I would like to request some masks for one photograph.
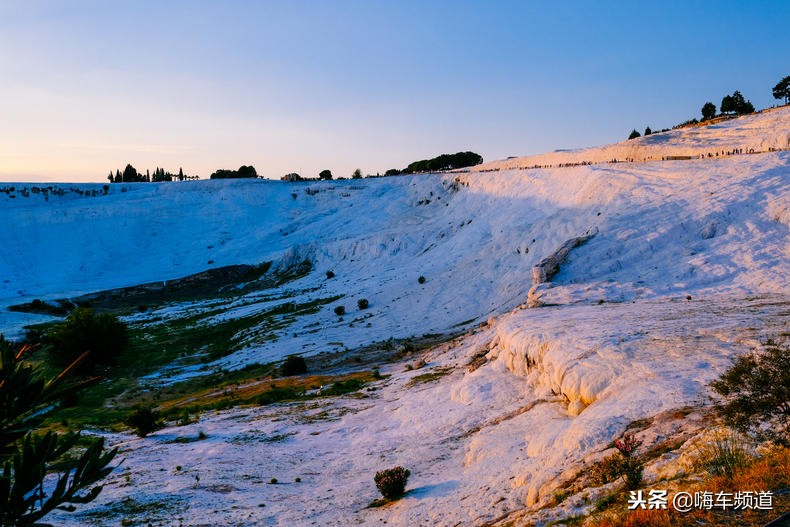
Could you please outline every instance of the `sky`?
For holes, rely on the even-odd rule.
[[[719,105],[722,97],[738,89],[759,108],[775,105],[770,89],[790,72],[790,1],[568,1],[560,3],[529,1],[297,1],[112,1],[0,0],[0,181],[106,181],[107,174],[130,163],[140,170],[162,168],[207,178],[213,170],[252,164],[262,176],[276,179],[292,171],[311,178],[325,168],[337,176],[350,176],[356,167],[370,175],[444,153],[473,150],[488,160],[610,143],[625,139],[633,128],[666,128],[698,115],[706,100]]]

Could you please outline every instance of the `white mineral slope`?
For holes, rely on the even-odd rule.
[[[142,440],[127,434],[109,436],[122,450],[123,464],[112,474],[100,498],[82,513],[56,516],[59,525],[111,525],[123,518],[144,524],[208,526],[323,525],[480,525],[512,512],[537,508],[549,501],[563,474],[576,473],[594,458],[598,460],[631,421],[700,401],[706,384],[729,363],[731,356],[788,327],[788,300],[721,298],[714,300],[656,300],[600,305],[582,304],[523,310],[504,316],[487,328],[429,352],[427,368],[406,373],[401,365],[384,368],[383,373],[393,375],[365,396],[222,412],[203,418],[198,424],[164,429]],[[400,463],[412,471],[406,498],[383,508],[367,508],[377,496],[372,479],[376,471]],[[441,367],[454,369],[437,382],[409,385],[409,379]],[[471,373],[464,366],[473,353],[489,349],[487,363]],[[559,510],[540,516],[524,516],[524,526],[559,518]],[[569,411],[568,399],[589,402],[580,413]],[[194,441],[201,430],[208,439]],[[586,510],[581,505],[569,515]],[[597,500],[588,500],[587,512]]]
[[[712,157],[726,156],[738,150],[745,154],[752,151],[757,153],[790,148],[790,105],[764,110],[759,113],[705,125],[689,126],[604,146],[567,150],[558,150],[553,152],[493,161],[468,169],[474,172],[543,166],[557,166],[561,164],[607,163],[613,160],[638,162],[664,159],[671,156]]]
[[[107,525],[129,517],[141,523],[199,525],[354,525],[479,525],[519,510],[524,523],[555,520],[561,512],[523,513],[547,503],[562,474],[573,474],[601,454],[632,420],[705,400],[706,386],[736,356],[766,338],[787,332],[790,308],[790,151],[679,161],[659,161],[308,184],[231,182],[113,187],[108,196],[59,198],[0,198],[0,220],[15,227],[0,232],[2,296],[6,305],[22,298],[67,296],[82,291],[171,278],[204,269],[209,258],[220,264],[313,259],[316,271],[292,286],[314,290],[315,297],[340,294],[371,299],[369,325],[340,323],[328,308],[300,319],[275,343],[247,348],[226,359],[238,363],[267,360],[304,349],[304,340],[289,336],[317,323],[323,330],[310,334],[314,353],[338,339],[355,344],[455,328],[464,321],[492,319],[483,327],[427,353],[428,368],[406,372],[402,363],[383,367],[391,376],[361,398],[352,397],[221,412],[186,427],[169,428],[143,440],[124,434],[109,436],[125,457],[99,499],[79,514],[57,516],[57,523]],[[598,234],[572,252],[558,274],[536,291],[546,308],[520,309],[532,284],[531,267],[570,239],[589,232]],[[398,464],[411,468],[410,491],[402,501],[382,508],[365,508],[377,496],[371,479],[376,470]],[[465,367],[471,358],[484,353],[488,361],[472,372]],[[172,442],[178,436],[194,437],[203,429],[209,439],[185,443]],[[414,376],[434,372],[438,380],[411,384]],[[332,268],[338,278],[326,281],[322,271]],[[785,109],[745,119],[773,118]],[[114,228],[120,213],[126,228]]]

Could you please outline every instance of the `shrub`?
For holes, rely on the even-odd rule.
[[[362,310],[367,309],[369,306],[369,302],[367,299],[363,298],[358,300],[357,304],[359,309]]]
[[[643,465],[637,456],[635,456],[635,450],[641,445],[640,441],[636,440],[632,434],[626,434],[620,439],[616,440],[614,445],[618,452],[602,460],[595,465],[591,472],[593,480],[599,484],[605,484],[615,480],[621,477],[625,480],[627,488],[632,490],[637,488],[641,485],[642,479]]]
[[[150,433],[162,428],[163,424],[158,411],[150,407],[144,406],[138,406],[131,411],[126,417],[124,423],[131,428],[133,428],[139,437],[145,437]]]
[[[636,489],[641,485],[642,479],[643,465],[635,454],[636,449],[641,445],[641,441],[637,440],[632,434],[625,434],[622,438],[615,441],[615,447],[624,458],[624,462],[622,468],[622,475],[626,482],[626,487],[631,490]]]
[[[96,364],[112,364],[125,349],[128,343],[127,326],[115,316],[110,314],[96,314],[93,310],[86,308],[75,308],[64,322],[57,325],[44,336],[44,343],[50,346],[53,355],[64,364],[70,363],[86,351],[90,352],[89,359],[80,363],[78,367],[81,372],[92,371]]]
[[[418,283],[423,284],[426,282],[426,278],[424,276],[420,276],[418,279]]]
[[[633,129],[628,138],[629,140],[641,137],[641,134],[637,131],[634,129]]]
[[[784,446],[790,446],[790,346],[768,341],[761,352],[753,352],[736,358],[730,368],[717,380],[712,382],[710,386],[720,397],[715,406],[716,411],[728,425],[743,433],[753,432],[757,439],[773,441]]]
[[[302,374],[307,372],[307,366],[304,358],[298,355],[288,355],[281,366],[281,371],[282,375],[287,376]]]
[[[341,305],[342,306],[336,306],[334,309],[334,313],[339,316],[343,316],[345,313],[345,307]]]
[[[621,477],[624,471],[622,455],[617,454],[612,454],[599,462],[593,467],[590,473],[595,483],[601,485],[611,482]]]
[[[327,280],[335,277],[335,273],[331,270],[328,270],[326,273]]]
[[[697,458],[695,462],[695,467],[704,469],[712,475],[733,478],[736,472],[748,466],[752,460],[752,456],[743,438],[724,429],[719,429],[703,444],[697,448]]]
[[[403,496],[408,478],[410,475],[410,471],[401,466],[397,466],[393,468],[380,471],[375,474],[374,481],[377,488],[384,498],[391,500],[395,500]]]

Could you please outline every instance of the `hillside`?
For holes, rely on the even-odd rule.
[[[138,524],[233,525],[380,525],[478,525],[489,522],[539,523],[589,511],[608,489],[593,489],[552,506],[554,490],[601,457],[630,424],[641,420],[640,435],[648,447],[695,437],[703,429],[706,385],[726,368],[732,357],[787,329],[790,313],[790,150],[669,162],[656,158],[738,148],[764,150],[790,147],[790,107],[707,126],[680,130],[602,147],[487,163],[469,172],[330,182],[203,181],[175,184],[58,185],[8,184],[0,195],[0,241],[0,331],[18,335],[23,325],[52,317],[8,311],[7,307],[37,299],[52,301],[115,288],[170,281],[224,265],[272,263],[266,275],[210,298],[170,299],[127,312],[125,319],[146,331],[174,320],[190,320],[195,328],[244,321],[228,344],[228,353],[201,364],[174,364],[155,373],[147,390],[212,371],[277,360],[299,352],[334,374],[355,370],[341,361],[358,356],[361,367],[379,368],[385,378],[352,395],[209,412],[187,426],[172,426],[141,440],[126,432],[108,434],[126,458],[97,501],[74,515],[59,514],[58,523],[100,525],[126,518]],[[366,508],[377,496],[371,480],[375,471],[399,463],[411,469],[410,491],[403,500],[383,508]],[[652,460],[645,473],[650,479],[682,472],[678,450]],[[571,248],[556,273],[535,272],[535,267],[564,246]],[[583,161],[597,164],[561,168],[519,169]],[[437,344],[416,350],[406,339]],[[607,163],[612,158],[646,160],[640,163]],[[342,318],[332,311],[340,304],[348,311]],[[369,300],[369,309],[356,308],[361,297]],[[305,307],[280,315],[284,305]],[[199,430],[209,438],[192,442]]]
[[[474,167],[473,171],[505,170],[538,166],[555,167],[565,164],[624,162],[640,162],[658,160],[675,157],[715,158],[730,155],[737,150],[743,153],[759,153],[790,149],[790,106],[764,110],[759,113],[721,121],[708,125],[702,124],[675,129],[609,145],[571,150],[558,150],[553,152],[490,162]]]

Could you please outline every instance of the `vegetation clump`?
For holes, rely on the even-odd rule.
[[[126,324],[121,321],[114,315],[105,313],[99,314],[88,308],[75,308],[63,323],[58,324],[44,336],[43,341],[51,350],[51,354],[62,364],[70,364],[85,351],[90,352],[90,359],[86,361],[81,361],[74,367],[81,372],[91,372],[95,370],[95,366],[113,364],[121,353],[126,349],[129,341]]]
[[[290,376],[302,374],[307,372],[307,366],[304,358],[298,355],[288,355],[281,366],[281,372],[283,376]]]
[[[781,345],[773,341],[768,341],[761,352],[756,351],[737,357],[730,368],[718,379],[712,382],[711,387],[720,397],[715,406],[716,410],[723,418],[726,424],[743,433],[753,433],[758,440],[768,440],[784,446],[790,446],[790,345]]]
[[[410,471],[401,466],[397,466],[392,468],[383,470],[376,473],[374,479],[377,488],[384,498],[388,500],[396,500],[403,496],[408,478],[410,475]]]
[[[223,179],[246,178],[257,178],[258,176],[256,169],[251,165],[249,166],[243,165],[237,170],[219,169],[210,175],[210,179]]]
[[[725,429],[714,430],[713,435],[697,448],[698,457],[695,462],[695,467],[703,469],[713,476],[724,476],[732,479],[737,471],[746,467],[750,464],[753,458],[744,438]]]
[[[145,437],[149,434],[163,427],[163,423],[159,413],[156,409],[146,406],[138,406],[131,411],[127,416],[125,420],[125,424],[134,430],[139,437]]]
[[[364,382],[358,379],[349,379],[344,381],[337,381],[328,387],[321,390],[321,395],[334,396],[338,396],[357,391],[364,386]]]
[[[343,316],[345,313],[345,307],[341,305],[342,306],[336,306],[334,309],[334,313],[339,316]]]
[[[291,400],[299,398],[301,396],[301,392],[289,387],[273,387],[269,390],[264,392],[257,396],[256,403],[260,405],[264,405],[271,404],[287,400]]]
[[[369,302],[367,299],[363,298],[358,300],[357,304],[359,309],[362,310],[367,309],[369,306]]]
[[[614,445],[618,452],[604,459],[595,465],[592,471],[593,479],[599,484],[604,484],[622,478],[625,480],[627,489],[632,490],[636,489],[642,484],[642,479],[643,465],[640,459],[635,454],[637,448],[641,445],[641,441],[637,440],[633,434],[625,434],[622,438],[615,441]]]

